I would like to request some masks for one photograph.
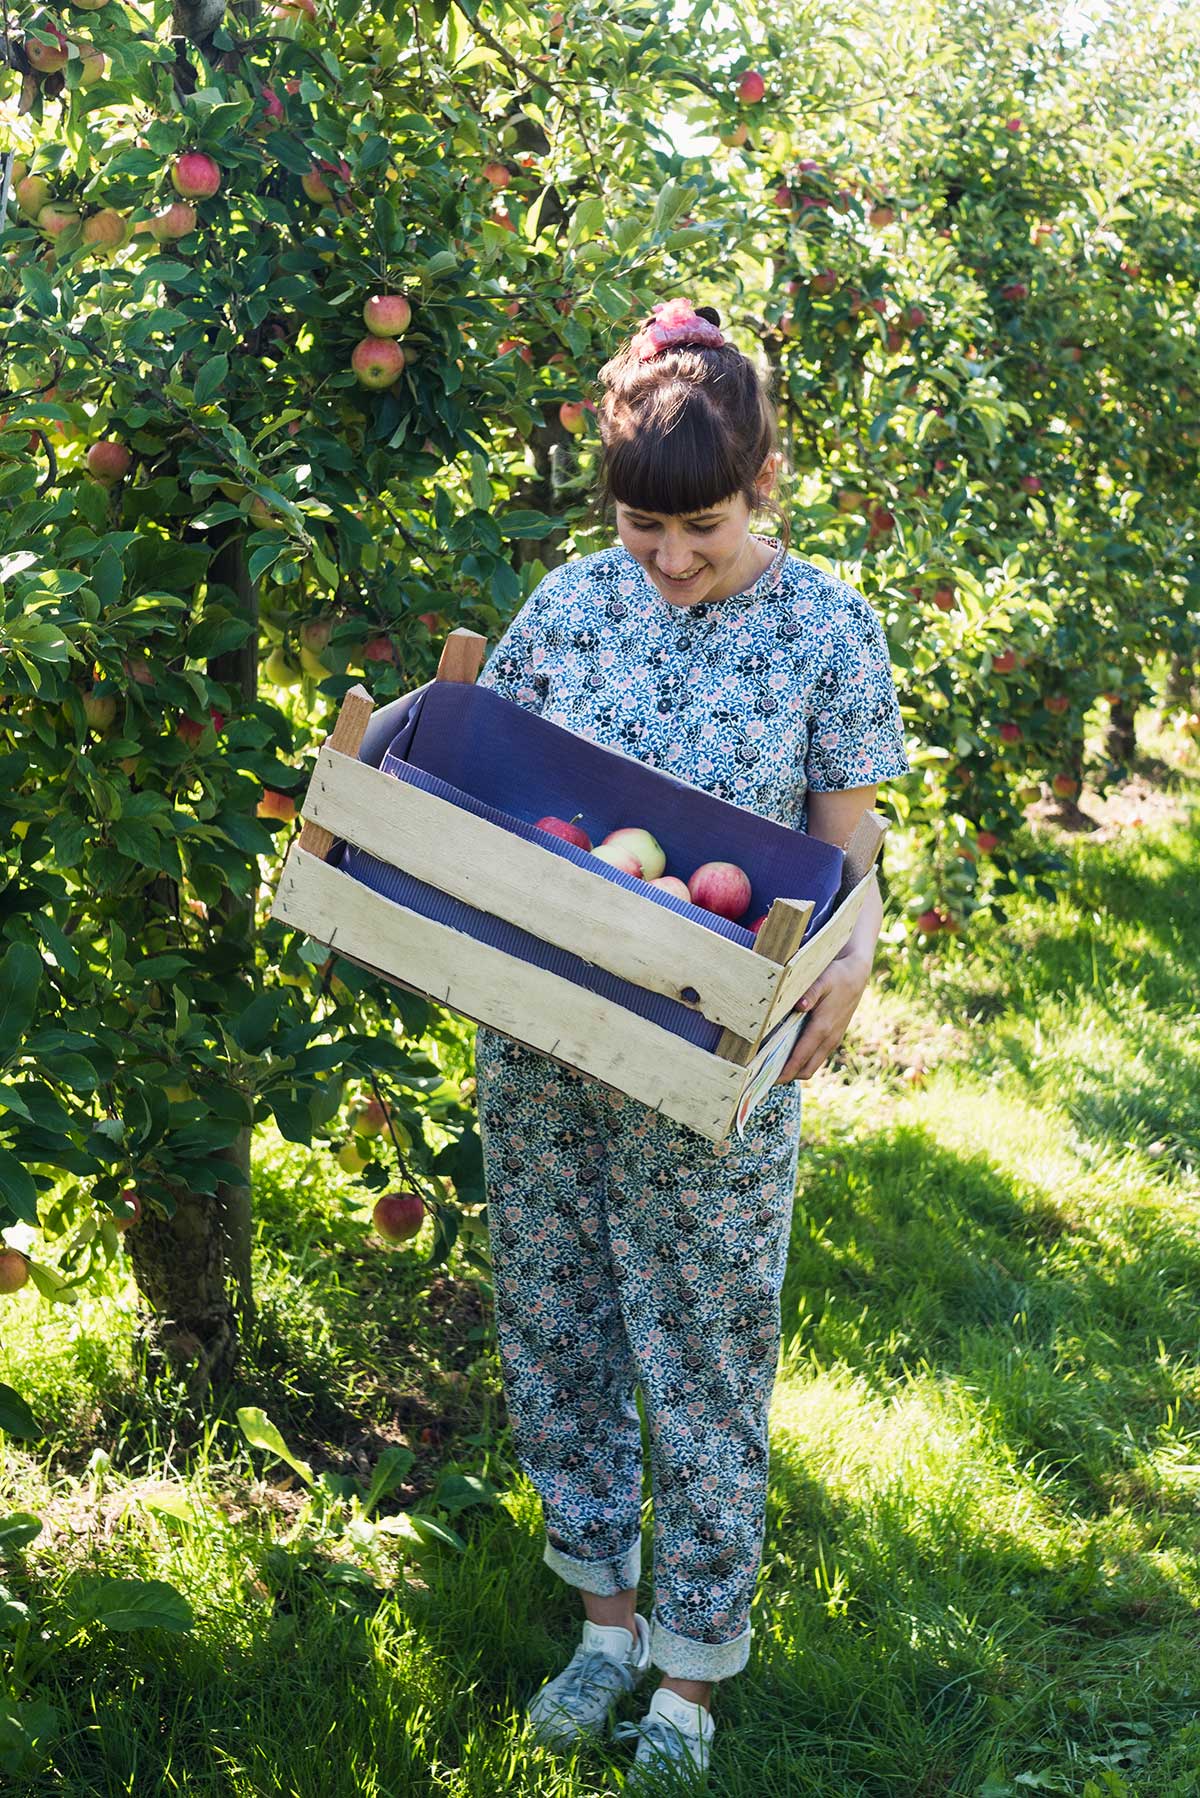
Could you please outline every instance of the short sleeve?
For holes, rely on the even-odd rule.
[[[558,595],[561,584],[561,571],[555,568],[547,574],[533,591],[508,626],[481,671],[476,684],[491,688],[512,702],[540,715],[549,691],[549,668],[544,636],[549,614]]]
[[[831,649],[813,693],[805,774],[809,791],[826,792],[876,784],[911,772],[904,748],[903,728],[884,631],[872,608],[863,596],[844,583],[836,584],[839,600]]]

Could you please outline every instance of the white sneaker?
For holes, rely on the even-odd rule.
[[[650,1633],[646,1618],[636,1615],[636,1638],[622,1626],[600,1626],[585,1620],[581,1644],[562,1673],[542,1686],[528,1705],[527,1714],[537,1741],[549,1747],[562,1747],[603,1732],[616,1701],[632,1689],[649,1667]]]
[[[622,1723],[614,1730],[614,1740],[639,1740],[634,1764],[626,1779],[623,1791],[630,1797],[637,1793],[663,1790],[670,1775],[670,1791],[700,1791],[706,1780],[712,1739],[715,1728],[711,1715],[701,1705],[690,1703],[668,1689],[660,1688],[653,1696],[648,1713],[641,1723]]]

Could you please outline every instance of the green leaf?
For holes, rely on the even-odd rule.
[[[228,356],[219,353],[205,363],[196,379],[194,390],[196,403],[201,406],[210,403],[222,390],[228,378],[229,372]]]
[[[41,1519],[29,1513],[16,1512],[0,1518],[0,1556],[13,1553],[27,1546],[41,1533],[43,1526]]]
[[[499,1491],[487,1481],[475,1476],[456,1473],[447,1473],[442,1476],[432,1496],[432,1502],[454,1515],[471,1506],[495,1504]]]
[[[0,1056],[7,1058],[15,1054],[35,1015],[43,964],[34,946],[23,943],[12,943],[0,964]]]
[[[259,1407],[241,1407],[236,1413],[237,1422],[250,1445],[275,1455],[295,1470],[310,1487],[315,1482],[311,1466],[293,1456],[277,1428]]]
[[[42,1432],[26,1400],[10,1386],[0,1382],[0,1431],[17,1439],[33,1440],[41,1438]]]
[[[390,1446],[383,1452],[375,1468],[367,1494],[363,1501],[363,1511],[368,1516],[382,1498],[395,1489],[405,1481],[415,1462],[414,1452],[406,1447]]]
[[[112,1578],[87,1581],[76,1596],[76,1613],[82,1621],[98,1623],[115,1633],[158,1628],[175,1633],[184,1633],[193,1627],[193,1614],[187,1601],[177,1589],[165,1581]]]
[[[6,1149],[0,1147],[0,1215],[7,1209],[8,1216],[33,1226],[37,1225],[37,1190],[31,1174],[22,1162]]]
[[[471,492],[474,505],[480,510],[486,511],[492,503],[492,492],[487,459],[479,452],[471,452]]]
[[[278,988],[260,992],[232,1023],[231,1032],[236,1042],[248,1053],[255,1053],[262,1049],[270,1036],[285,1001]]]

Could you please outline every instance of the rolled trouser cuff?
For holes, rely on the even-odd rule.
[[[547,1540],[543,1555],[544,1563],[571,1585],[599,1596],[611,1596],[637,1586],[641,1570],[641,1540],[640,1535],[619,1557],[596,1560],[582,1560],[571,1556],[556,1548]]]
[[[655,1615],[651,1617],[650,1660],[655,1667],[672,1678],[718,1682],[743,1670],[748,1661],[752,1630],[750,1625],[738,1636],[726,1643],[712,1644],[681,1636],[670,1630]]]

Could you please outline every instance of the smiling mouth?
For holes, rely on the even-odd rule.
[[[699,573],[703,572],[702,568],[692,571],[689,575],[682,577],[678,577],[667,574],[663,570],[658,570],[661,576],[674,584],[688,584],[697,577]]]

